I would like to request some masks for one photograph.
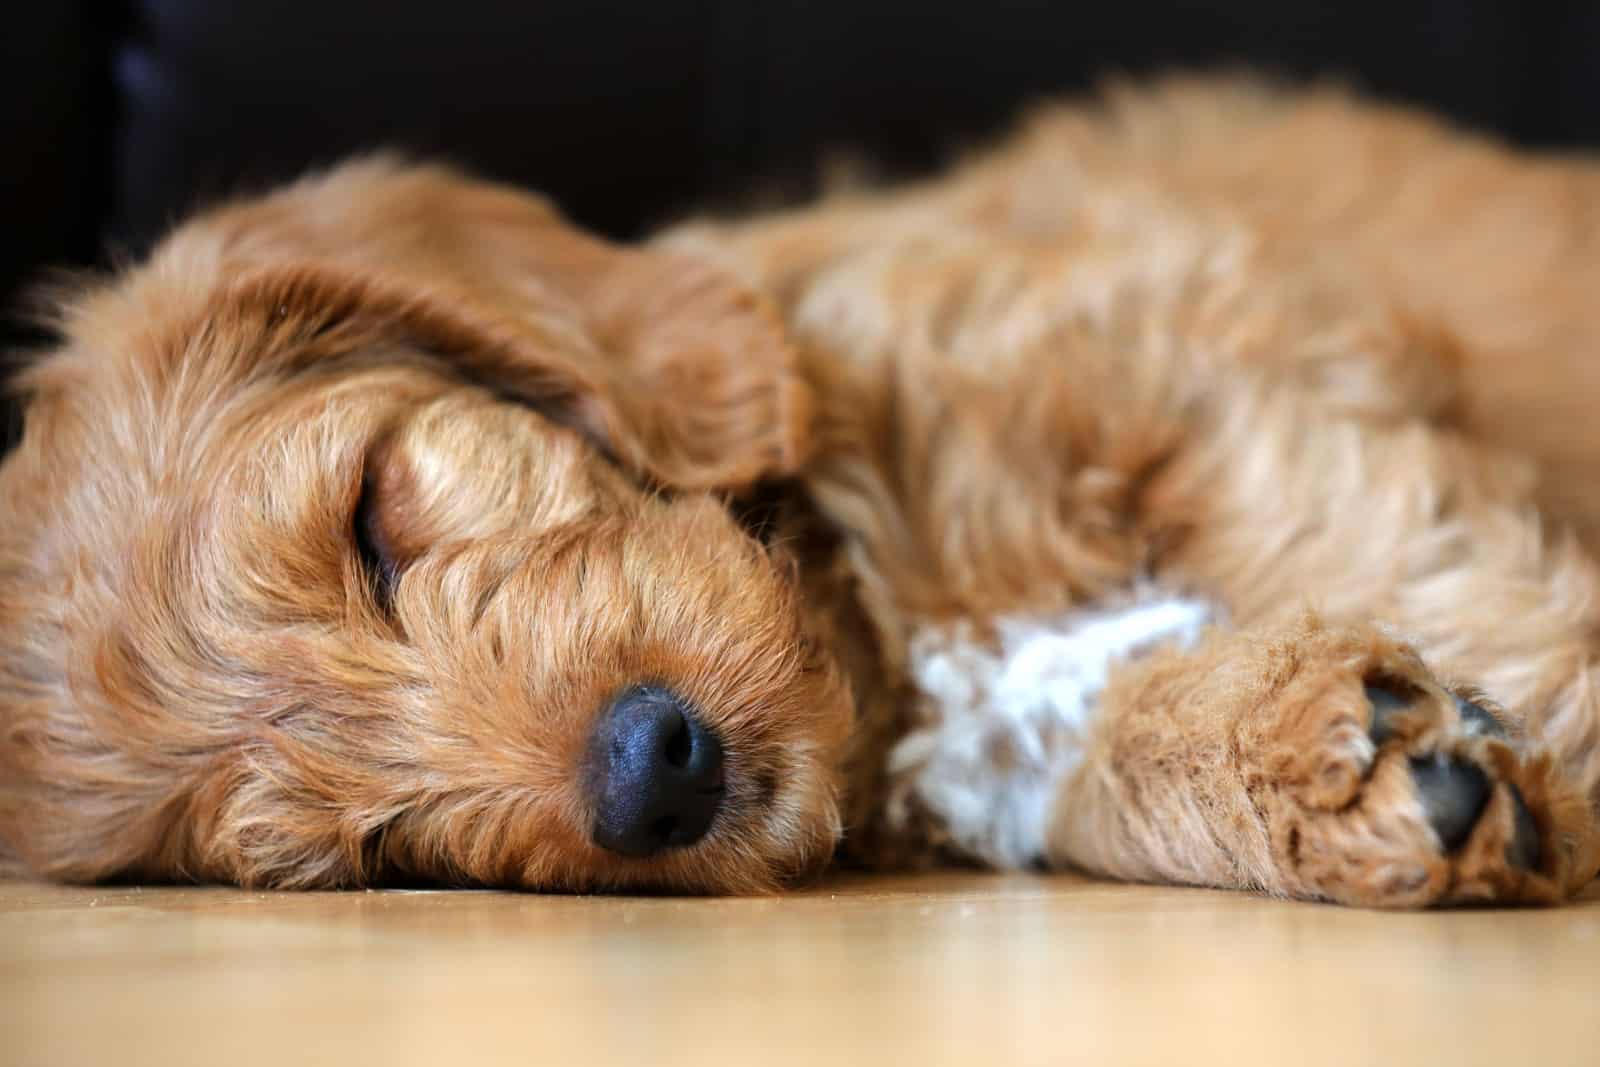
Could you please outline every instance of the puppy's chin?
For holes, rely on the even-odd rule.
[[[754,796],[737,765],[728,767],[730,798],[705,837],[696,843],[637,860],[595,846],[578,817],[555,829],[544,812],[519,824],[514,818],[504,821],[497,850],[515,858],[495,872],[466,870],[437,853],[424,856],[403,847],[390,857],[393,865],[377,875],[378,882],[393,882],[396,875],[441,884],[486,885],[537,892],[618,893],[635,892],[704,895],[746,895],[768,893],[818,876],[831,864],[841,833],[835,771],[811,753],[798,753],[785,769],[785,781],[767,796]],[[421,842],[433,835],[433,829],[419,826]]]
[[[405,814],[395,821],[383,849],[363,877],[340,883],[355,886],[423,885],[481,887],[560,893],[657,893],[703,895],[746,895],[767,893],[817,877],[830,865],[842,833],[833,770],[808,758],[791,765],[792,776],[768,798],[734,796],[704,838],[693,844],[635,860],[594,845],[580,812],[564,813],[483,803],[476,797]],[[302,885],[292,878],[257,880],[261,885]],[[739,770],[730,766],[730,792],[744,791],[732,784]],[[462,842],[477,839],[467,854],[459,852]]]

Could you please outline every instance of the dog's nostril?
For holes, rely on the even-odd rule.
[[[658,686],[636,686],[616,698],[603,713],[591,742],[588,772],[596,813],[592,839],[597,845],[619,854],[640,858],[695,843],[707,833],[721,803],[723,791],[723,756],[720,738],[700,721],[692,706],[669,690]]]
[[[682,769],[687,767],[693,751],[693,742],[687,718],[685,717],[678,728],[672,734],[668,741],[664,754],[667,761],[673,768]]]

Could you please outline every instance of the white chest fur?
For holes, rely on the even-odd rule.
[[[897,784],[890,797],[890,820],[905,821],[914,805],[938,820],[956,849],[999,867],[1021,867],[1043,857],[1047,829],[1059,785],[1078,763],[1083,733],[1096,713],[1099,697],[1115,665],[1163,645],[1190,645],[1216,614],[1210,603],[1142,590],[1122,604],[1050,618],[1008,618],[996,624],[996,641],[979,643],[970,623],[923,629],[911,640],[911,676],[920,693],[919,724],[890,752],[890,772]]]

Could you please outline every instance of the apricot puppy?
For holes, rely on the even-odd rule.
[[[883,867],[971,860],[1391,907],[1563,900],[1600,870],[1600,584],[1592,339],[1600,335],[1600,178],[1588,163],[1527,158],[1404,112],[1242,83],[1170,81],[1043,112],[994,152],[926,185],[844,194],[787,214],[680,226],[643,248],[618,248],[577,232],[539,200],[436,168],[362,161],[186,223],[142,266],[59,302],[59,345],[21,378],[30,401],[23,444],[0,470],[0,862],[15,871],[71,880],[134,877],[318,888],[410,879],[537,889],[764,890],[838,859]]]

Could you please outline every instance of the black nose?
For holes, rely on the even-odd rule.
[[[590,748],[590,781],[597,812],[591,839],[600,847],[631,857],[647,857],[668,849],[691,845],[705,835],[720,805],[724,791],[722,746],[716,734],[700,723],[691,707],[673,692],[659,686],[636,686],[615,699],[598,723]]]

